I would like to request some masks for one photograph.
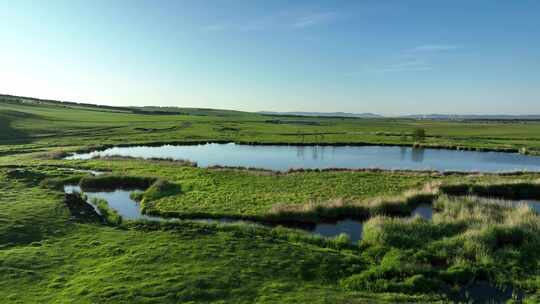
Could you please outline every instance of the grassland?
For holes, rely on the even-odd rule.
[[[361,303],[365,300],[401,299],[409,300],[430,298],[426,296],[374,295],[345,292],[338,285],[339,280],[361,265],[360,258],[351,251],[331,248],[323,241],[315,244],[307,237],[291,241],[274,231],[253,227],[225,227],[192,223],[185,223],[164,227],[141,223],[128,227],[116,228],[97,223],[82,223],[79,219],[71,217],[62,199],[62,192],[39,187],[38,174],[16,175],[7,169],[0,172],[2,196],[1,200],[2,210],[0,268],[3,275],[0,281],[0,297],[6,301],[15,303],[52,302],[104,303],[133,301],[149,303],[204,302],[233,302],[237,303],[266,302],[300,302],[313,301],[322,303],[353,302]],[[48,169],[49,174],[64,178],[69,176],[63,170]]]
[[[529,303],[538,302],[540,293],[539,218],[529,209],[500,206],[476,197],[451,198],[444,195],[487,195],[496,193],[508,198],[532,198],[538,189],[539,174],[499,175],[436,174],[424,172],[356,171],[309,171],[285,173],[225,168],[206,169],[168,160],[100,159],[69,161],[57,158],[65,152],[105,145],[162,142],[233,141],[249,143],[322,143],[415,144],[411,135],[416,128],[425,128],[428,136],[422,145],[480,148],[540,150],[540,122],[454,122],[395,119],[364,119],[277,117],[241,112],[198,109],[179,109],[165,114],[154,108],[133,110],[37,101],[16,102],[12,99],[0,101],[0,274],[0,298],[7,303],[51,302],[56,303],[178,303],[289,303],[445,302],[449,294],[477,281],[487,281],[498,286],[512,286],[525,292]],[[336,214],[323,210],[372,207],[388,204],[402,208],[404,193],[432,193],[435,188],[426,190],[426,185],[435,185],[438,190],[433,221],[373,217],[365,225],[364,237],[360,244],[349,244],[345,238],[330,240],[287,229],[240,225],[231,226],[184,221],[166,224],[122,221],[113,216],[109,223],[72,213],[59,186],[63,183],[81,182],[88,186],[135,184],[149,190],[139,195],[147,212],[187,217],[202,216],[268,219],[280,212],[281,219],[291,219],[289,211],[312,212],[295,218],[311,220]],[[109,172],[105,177],[93,178],[72,168]]]
[[[163,115],[141,114],[107,111],[98,108],[76,107],[65,105],[10,102],[0,100],[0,113],[3,122],[0,143],[25,143],[15,148],[19,150],[36,150],[52,147],[76,147],[81,148],[93,145],[162,142],[209,141],[232,141],[250,143],[302,143],[307,144],[318,143],[333,144],[344,143],[395,144],[414,145],[414,140],[411,136],[416,128],[424,128],[428,135],[423,145],[478,148],[509,149],[526,148],[531,151],[540,150],[540,122],[482,122],[422,121],[406,119],[364,119],[268,116],[244,112],[191,109],[181,109],[182,115]],[[15,149],[11,146],[2,149]]]

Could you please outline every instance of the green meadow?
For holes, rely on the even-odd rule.
[[[509,302],[537,303],[540,299],[540,218],[531,208],[489,198],[493,196],[508,199],[540,199],[540,173],[477,174],[367,170],[306,170],[283,172],[238,168],[200,168],[189,162],[112,157],[86,160],[64,160],[67,153],[111,145],[155,143],[185,143],[215,141],[246,143],[337,144],[374,144],[427,146],[479,150],[506,150],[534,154],[540,151],[540,121],[440,121],[401,119],[369,119],[274,116],[223,110],[177,108],[115,108],[2,96],[0,100],[0,297],[2,303],[394,303],[444,303],[470,300],[460,296],[461,291],[480,282],[486,282],[499,289],[512,288],[514,292]],[[85,202],[73,202],[62,192],[65,184],[79,184],[84,187],[109,188],[135,186],[142,190],[133,195],[146,213],[183,218],[172,222],[131,221],[119,218],[103,201],[98,203],[101,216],[89,212],[73,212],[77,208],[86,208]],[[220,224],[189,221],[193,218],[232,218],[279,222],[284,221],[315,222],[349,217],[365,218],[362,241],[352,244],[345,234],[331,239],[278,225]],[[433,220],[402,216],[427,199],[433,204]],[[413,135],[418,128],[426,131],[426,138],[418,142]],[[72,169],[106,172],[98,177]]]

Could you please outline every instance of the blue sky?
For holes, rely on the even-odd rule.
[[[150,105],[221,108],[244,110],[373,112],[390,115],[414,113],[507,114],[540,114],[540,1],[467,0],[441,1],[381,1],[286,1],[196,0],[192,1],[52,0],[46,1],[0,0],[0,93],[116,105]]]

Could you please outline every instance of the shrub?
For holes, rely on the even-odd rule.
[[[426,133],[425,129],[420,128],[413,130],[413,137],[414,141],[420,142],[424,141],[426,137]]]

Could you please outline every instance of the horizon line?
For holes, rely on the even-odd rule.
[[[48,102],[86,105],[99,107],[122,108],[126,109],[135,108],[153,107],[158,108],[176,108],[180,109],[184,108],[189,109],[217,110],[241,112],[257,114],[280,115],[296,115],[293,113],[304,114],[314,114],[313,116],[318,116],[316,114],[337,114],[360,115],[370,115],[377,116],[380,118],[389,118],[417,116],[474,116],[495,117],[499,116],[506,117],[540,117],[540,113],[536,114],[482,114],[474,113],[463,114],[433,113],[415,113],[391,115],[386,115],[368,111],[362,112],[331,111],[327,112],[300,110],[285,111],[267,110],[260,110],[254,111],[238,110],[223,108],[205,108],[189,106],[165,106],[155,105],[133,106],[125,105],[127,106],[94,103],[83,101],[75,101],[55,99],[35,97],[0,93],[0,97],[19,98],[33,100]],[[297,115],[300,116],[307,116],[305,115]]]

